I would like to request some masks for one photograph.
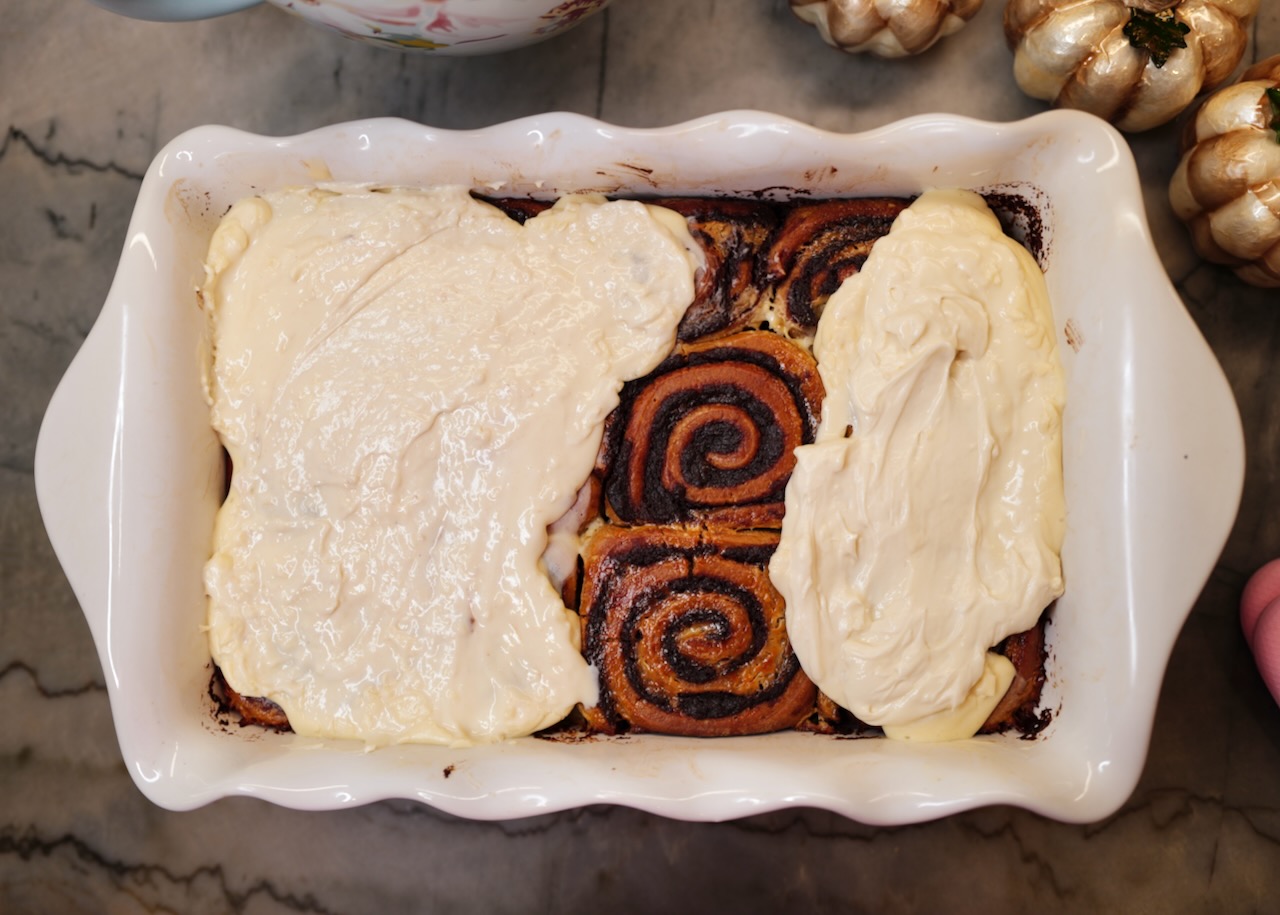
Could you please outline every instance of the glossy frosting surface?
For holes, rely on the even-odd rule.
[[[213,362],[207,381],[214,423],[234,462],[231,493],[218,515],[214,553],[205,570],[212,654],[235,690],[276,700],[300,734],[357,738],[374,744],[415,741],[461,745],[529,734],[562,718],[575,703],[594,698],[595,678],[578,651],[577,622],[555,593],[539,561],[547,542],[547,526],[569,508],[596,455],[603,423],[623,381],[652,369],[671,348],[677,323],[692,297],[693,262],[683,221],[637,203],[572,196],[522,226],[458,188],[394,192],[350,187],[299,189],[242,200],[224,218],[211,241],[202,296],[211,326]]]
[[[993,686],[988,650],[1008,635],[1030,628],[1063,587],[1059,555],[1065,527],[1061,443],[1064,384],[1044,280],[1031,255],[1006,236],[979,196],[968,191],[931,191],[902,213],[857,274],[848,279],[826,305],[814,344],[827,396],[816,441],[797,449],[797,466],[787,489],[782,539],[770,569],[776,584],[787,600],[787,629],[805,670],[824,692],[868,723],[891,727],[890,736],[944,739],[971,736],[1004,692]],[[936,716],[962,712],[948,725]]]

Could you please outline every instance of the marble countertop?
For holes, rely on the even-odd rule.
[[[1280,412],[1268,398],[1280,389],[1280,294],[1250,288],[1196,258],[1164,195],[1177,159],[1178,123],[1132,138],[1158,251],[1188,308],[1226,369],[1243,416],[1249,453],[1243,505],[1227,547],[1175,647],[1160,701],[1147,767],[1134,795],[1116,815],[1094,825],[1063,825],[1014,808],[985,809],[918,826],[880,830],[810,809],[775,813],[722,824],[690,824],[603,806],[502,823],[464,822],[411,802],[388,802],[332,813],[300,813],[248,799],[225,800],[185,814],[155,808],[134,788],[117,747],[101,669],[84,619],[48,543],[37,507],[31,470],[38,425],[55,386],[92,325],[109,287],[142,173],[163,143],[190,126],[216,122],[267,134],[288,134],[342,120],[389,115],[449,128],[475,127],[551,110],[575,111],[629,126],[661,125],[735,107],[774,111],[832,130],[855,131],[931,110],[1006,121],[1044,109],[1016,89],[995,0],[963,31],[918,59],[890,62],[830,50],[778,0],[623,0],[564,36],[526,50],[473,59],[406,56],[342,41],[267,7],[199,24],[163,25],[125,20],[77,0],[7,0],[0,22],[0,512],[0,912],[301,912],[662,910],[711,903],[739,910],[1000,910],[1261,911],[1280,895],[1280,714],[1253,667],[1237,623],[1236,604],[1248,573],[1280,552]],[[1245,62],[1280,52],[1280,5],[1264,3]]]

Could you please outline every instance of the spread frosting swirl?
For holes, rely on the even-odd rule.
[[[979,196],[963,191],[932,191],[921,196],[876,244],[861,271],[844,282],[825,307],[813,347],[827,394],[815,443],[796,449],[797,462],[786,492],[781,542],[770,564],[771,577],[787,601],[786,626],[803,667],[820,689],[867,723],[882,725],[890,737],[937,740],[971,736],[998,702],[1013,673],[1009,664],[988,650],[1008,635],[1030,628],[1063,587],[1059,554],[1065,527],[1061,449],[1064,385],[1045,282],[1031,255],[1006,236]]]

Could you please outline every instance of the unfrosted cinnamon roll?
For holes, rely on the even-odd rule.
[[[613,518],[628,523],[681,523],[698,521],[739,528],[776,527],[782,522],[784,489],[794,466],[793,448],[814,440],[824,390],[812,356],[776,333],[748,331],[726,337],[680,346],[654,373],[623,387],[620,404],[607,425],[601,461],[608,507]]]
[[[600,671],[599,704],[584,712],[593,729],[609,733],[636,731],[706,737],[763,733],[793,727],[813,711],[816,689],[802,671],[786,636],[783,601],[768,579],[767,562],[778,542],[776,533],[648,527],[622,528],[607,526],[598,529],[585,550],[582,600],[584,656]]]
[[[789,328],[804,335],[815,329],[823,305],[846,278],[861,269],[875,241],[887,233],[895,218],[911,201],[898,198],[859,198],[833,200],[796,206],[790,209],[767,254],[764,279],[773,286],[773,301]]]

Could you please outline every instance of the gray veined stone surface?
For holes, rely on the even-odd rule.
[[[1269,911],[1280,897],[1280,714],[1253,668],[1235,617],[1246,575],[1280,550],[1280,329],[1280,293],[1249,288],[1195,257],[1164,196],[1177,156],[1177,123],[1132,138],[1158,251],[1190,311],[1225,367],[1243,414],[1249,455],[1243,505],[1234,532],[1173,653],[1142,783],[1120,813],[1093,826],[1062,825],[1012,808],[982,810],[919,826],[879,830],[813,810],[776,813],[724,824],[685,824],[623,809],[599,807],[504,823],[466,822],[405,801],[323,814],[299,813],[240,798],[179,815],[154,807],[135,790],[119,755],[99,663],[85,622],[47,542],[34,497],[31,466],[38,424],[54,387],[91,326],[107,292],[142,173],[157,149],[186,127],[217,122],[268,134],[287,134],[342,120],[391,114],[443,127],[471,128],[550,110],[576,111],[631,126],[661,125],[733,107],[774,111],[833,130],[858,130],[932,110],[1006,121],[1043,110],[1016,90],[994,0],[965,29],[919,59],[888,62],[831,51],[778,0],[624,0],[561,38],[504,56],[467,59],[408,57],[343,41],[266,8],[198,24],[164,25],[127,21],[78,0],[7,0],[0,19],[0,709],[0,912],[654,911],[702,908],[785,911]],[[1280,6],[1263,3],[1247,60],[1280,53]]]

